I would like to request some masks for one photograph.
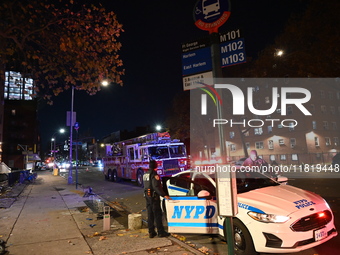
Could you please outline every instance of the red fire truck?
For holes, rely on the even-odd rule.
[[[107,151],[107,156],[103,158],[104,170],[104,175],[106,179],[114,182],[120,179],[129,179],[136,182],[138,186],[143,186],[143,174],[149,169],[149,161],[153,159],[157,161],[158,165],[157,173],[161,176],[168,176],[188,169],[188,160],[185,145],[177,139],[172,140],[168,132],[163,133],[152,133],[131,139],[118,142],[111,145],[111,150]]]

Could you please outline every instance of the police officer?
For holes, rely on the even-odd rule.
[[[160,195],[166,199],[170,199],[171,198],[164,193],[159,175],[156,174],[157,168],[157,163],[155,160],[151,160],[149,164],[149,171],[143,175],[144,189],[144,195],[146,199],[146,204],[148,216],[148,221],[149,237],[152,238],[156,236],[157,234],[155,230],[155,223],[156,225],[159,238],[160,237],[166,237],[170,235],[169,233],[165,231],[162,221],[162,211],[160,205]]]

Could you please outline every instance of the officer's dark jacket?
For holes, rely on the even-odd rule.
[[[158,176],[154,170],[153,169],[149,169],[149,171],[143,175],[144,191],[146,195],[148,192],[153,196],[155,192],[158,195],[163,197],[166,196],[165,192],[164,192],[160,178],[158,180],[154,177]],[[149,191],[147,190],[150,189]]]

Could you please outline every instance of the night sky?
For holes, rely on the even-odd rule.
[[[74,107],[80,127],[79,133],[90,132],[95,138],[100,139],[114,131],[126,129],[131,131],[137,126],[164,124],[167,112],[171,105],[173,97],[179,93],[183,93],[181,62],[181,44],[207,36],[208,32],[200,30],[195,26],[193,18],[193,9],[197,0],[105,0],[100,0],[104,7],[115,12],[125,31],[120,38],[122,44],[121,57],[124,63],[125,73],[122,87],[113,84],[104,88],[94,96],[89,96],[83,91],[75,91]],[[272,43],[276,35],[283,31],[284,25],[291,14],[301,9],[301,1],[293,0],[231,0],[231,15],[228,21],[218,31],[223,32],[239,28],[245,39],[247,57],[257,58],[257,53]],[[66,112],[71,110],[71,92],[67,91],[54,98],[54,106],[49,106],[42,102],[38,109],[43,148],[47,147],[52,135],[61,128],[66,128],[67,132],[64,136],[59,136],[58,140],[68,136],[69,129],[66,125]]]

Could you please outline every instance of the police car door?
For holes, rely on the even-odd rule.
[[[166,182],[169,194],[172,200],[166,200],[166,206],[168,226],[168,231],[171,233],[218,233],[217,210],[216,197],[210,195],[214,195],[214,191],[208,190],[206,186],[200,184],[198,180],[193,180],[190,178],[185,178],[181,177],[172,177]]]

